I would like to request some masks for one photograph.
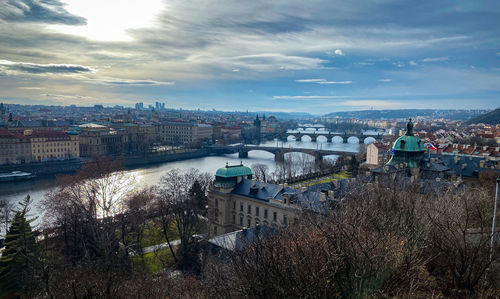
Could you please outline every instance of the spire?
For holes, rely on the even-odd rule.
[[[414,125],[411,118],[409,118],[409,122],[407,124],[407,130],[405,135],[410,136],[414,136],[413,131],[413,127]]]

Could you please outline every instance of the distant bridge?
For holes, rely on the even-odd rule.
[[[238,153],[238,158],[248,158],[248,152],[255,150],[259,150],[268,152],[274,154],[275,157],[275,161],[284,161],[284,154],[292,152],[298,152],[305,153],[311,155],[315,157],[316,161],[321,161],[324,156],[331,155],[356,155],[356,152],[348,152],[328,149],[324,150],[300,148],[286,148],[263,146],[252,146],[238,145],[234,146],[226,145],[216,145],[209,147],[212,153],[219,154],[227,154]]]
[[[321,131],[314,131],[311,130],[307,131],[299,131],[280,133],[263,133],[262,136],[263,138],[271,140],[275,138],[283,141],[287,141],[289,136],[293,136],[295,139],[300,141],[304,136],[309,136],[312,142],[316,142],[318,137],[325,137],[328,142],[333,142],[334,138],[340,142],[341,139],[343,143],[348,143],[349,139],[353,137],[357,138],[359,143],[364,143],[366,139],[371,137],[378,141],[382,140],[384,134],[370,135],[359,134],[340,133]]]

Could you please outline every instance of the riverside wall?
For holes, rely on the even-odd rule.
[[[37,163],[17,164],[4,165],[0,166],[0,173],[9,173],[13,171],[20,171],[29,172],[39,176],[71,173],[75,172],[81,168],[84,163],[92,161],[89,159],[72,159],[74,160],[54,161]],[[121,160],[125,168],[134,168],[146,165],[157,164],[203,157],[209,155],[211,151],[204,149],[196,150],[180,152],[175,152],[161,153],[138,156],[121,156],[112,158],[112,159]]]

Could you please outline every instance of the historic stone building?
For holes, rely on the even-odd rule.
[[[165,123],[157,126],[159,141],[170,144],[178,145],[183,144],[191,144],[205,140],[211,141],[213,133],[212,126],[207,124],[185,123]]]
[[[0,165],[8,164],[12,164],[27,163],[31,162],[31,151],[30,142],[28,138],[24,135],[19,133],[10,132],[6,129],[0,128]]]
[[[252,176],[251,168],[241,165],[226,166],[217,170],[214,183],[209,192],[209,209],[210,235],[218,235],[248,227],[252,227],[258,224],[269,226],[276,226],[285,225],[297,218],[302,208],[318,207],[323,202],[319,193],[308,190],[296,190],[283,184],[279,185],[256,181]]]

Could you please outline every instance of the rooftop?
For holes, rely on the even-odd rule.
[[[226,166],[217,170],[216,175],[218,177],[222,177],[226,178],[242,176],[252,175],[252,173],[251,169],[241,164],[240,165],[236,165],[230,166],[226,165]]]

